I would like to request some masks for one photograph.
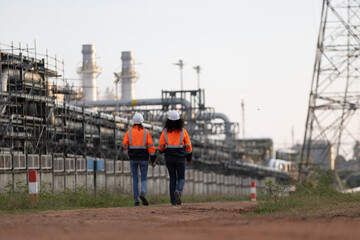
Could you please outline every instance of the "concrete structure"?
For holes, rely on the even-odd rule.
[[[103,162],[104,164],[97,168],[97,171],[91,168],[93,159],[80,157],[68,158],[52,158],[51,155],[36,156],[42,161],[32,161],[31,169],[38,170],[38,180],[40,190],[52,191],[56,193],[61,192],[67,189],[74,189],[77,187],[83,186],[90,190],[94,190],[95,184],[97,190],[104,189],[114,192],[119,192],[123,194],[132,194],[132,179],[129,161],[116,161],[109,159],[97,159],[98,162]],[[193,196],[219,195],[228,196],[248,196],[250,200],[250,182],[256,180],[247,176],[231,175],[226,175],[208,171],[202,171],[195,169],[187,169],[185,178],[184,195]],[[29,157],[21,154],[17,154],[9,157],[19,162],[14,169],[10,169],[8,164],[0,164],[0,193],[6,191],[6,186],[12,186],[16,187],[16,183],[20,180],[27,183],[28,168],[30,170]],[[169,178],[166,166],[158,164],[155,168],[149,167],[148,172],[148,195],[169,195]],[[264,178],[256,179],[257,188],[258,192],[264,188]],[[9,155],[0,154],[0,159],[5,159]],[[96,184],[94,181],[96,175]],[[54,170],[50,170],[51,166]],[[28,163],[25,162],[28,158]]]
[[[96,52],[95,45],[93,44],[87,44],[82,46],[82,52],[83,56],[82,67],[78,68],[78,72],[81,76],[83,80],[83,85],[82,83],[84,101],[97,101],[97,87],[96,80],[100,73],[101,73],[101,69],[97,66],[96,65]]]

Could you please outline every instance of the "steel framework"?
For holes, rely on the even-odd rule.
[[[308,172],[310,167],[317,163],[321,163],[322,159],[317,159],[313,152],[321,146],[322,155],[332,162],[325,164],[334,170],[334,165],[335,157],[342,156],[349,160],[352,156],[352,149],[355,144],[360,138],[360,119],[359,115],[360,87],[360,60],[359,56],[360,36],[360,1],[356,0],[324,0],[322,8],[320,28],[317,43],[317,47],[311,86],[303,145],[301,155],[300,173]]]

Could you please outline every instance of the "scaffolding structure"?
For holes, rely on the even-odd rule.
[[[12,153],[16,152],[26,154],[32,154],[36,152],[46,154],[51,146],[49,141],[52,137],[54,133],[54,129],[48,128],[53,121],[54,103],[58,95],[57,91],[61,91],[61,83],[65,80],[57,73],[62,71],[64,62],[46,55],[40,55],[36,53],[36,48],[32,49],[4,45],[1,45],[0,62],[1,84],[2,91],[0,93],[2,101],[0,115],[1,113],[1,153]],[[40,60],[36,58],[40,56],[45,57]],[[54,64],[49,64],[51,59]],[[48,69],[54,67],[54,71]]]
[[[358,0],[324,0],[322,10],[320,27],[310,93],[306,126],[301,154],[300,173],[307,173],[314,165],[329,169],[334,169],[336,157],[343,157],[348,160],[353,158],[353,149],[356,143],[360,138],[360,116],[358,110],[360,106],[360,60],[359,56],[360,50],[359,46],[360,42],[360,5]]]

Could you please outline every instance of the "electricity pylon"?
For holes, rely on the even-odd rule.
[[[360,60],[359,56],[360,50],[360,0],[324,0],[323,2],[314,68],[313,71],[304,138],[301,155],[301,161],[299,171],[299,178],[308,172],[313,163],[320,164],[320,167],[334,169],[334,157],[342,156],[346,159],[350,159],[354,155],[351,155],[356,142],[360,140],[360,117],[359,113],[360,87]],[[327,161],[330,159],[330,163],[321,162],[320,155]],[[319,153],[319,148],[323,151],[315,156],[316,148]]]

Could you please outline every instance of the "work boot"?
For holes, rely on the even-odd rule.
[[[144,195],[140,195],[140,198],[144,206],[148,206],[149,204],[149,203],[145,197]]]
[[[139,206],[140,204],[140,202],[135,202],[135,206]]]
[[[176,190],[174,193],[175,200],[177,205],[181,205],[181,199],[180,192]]]

